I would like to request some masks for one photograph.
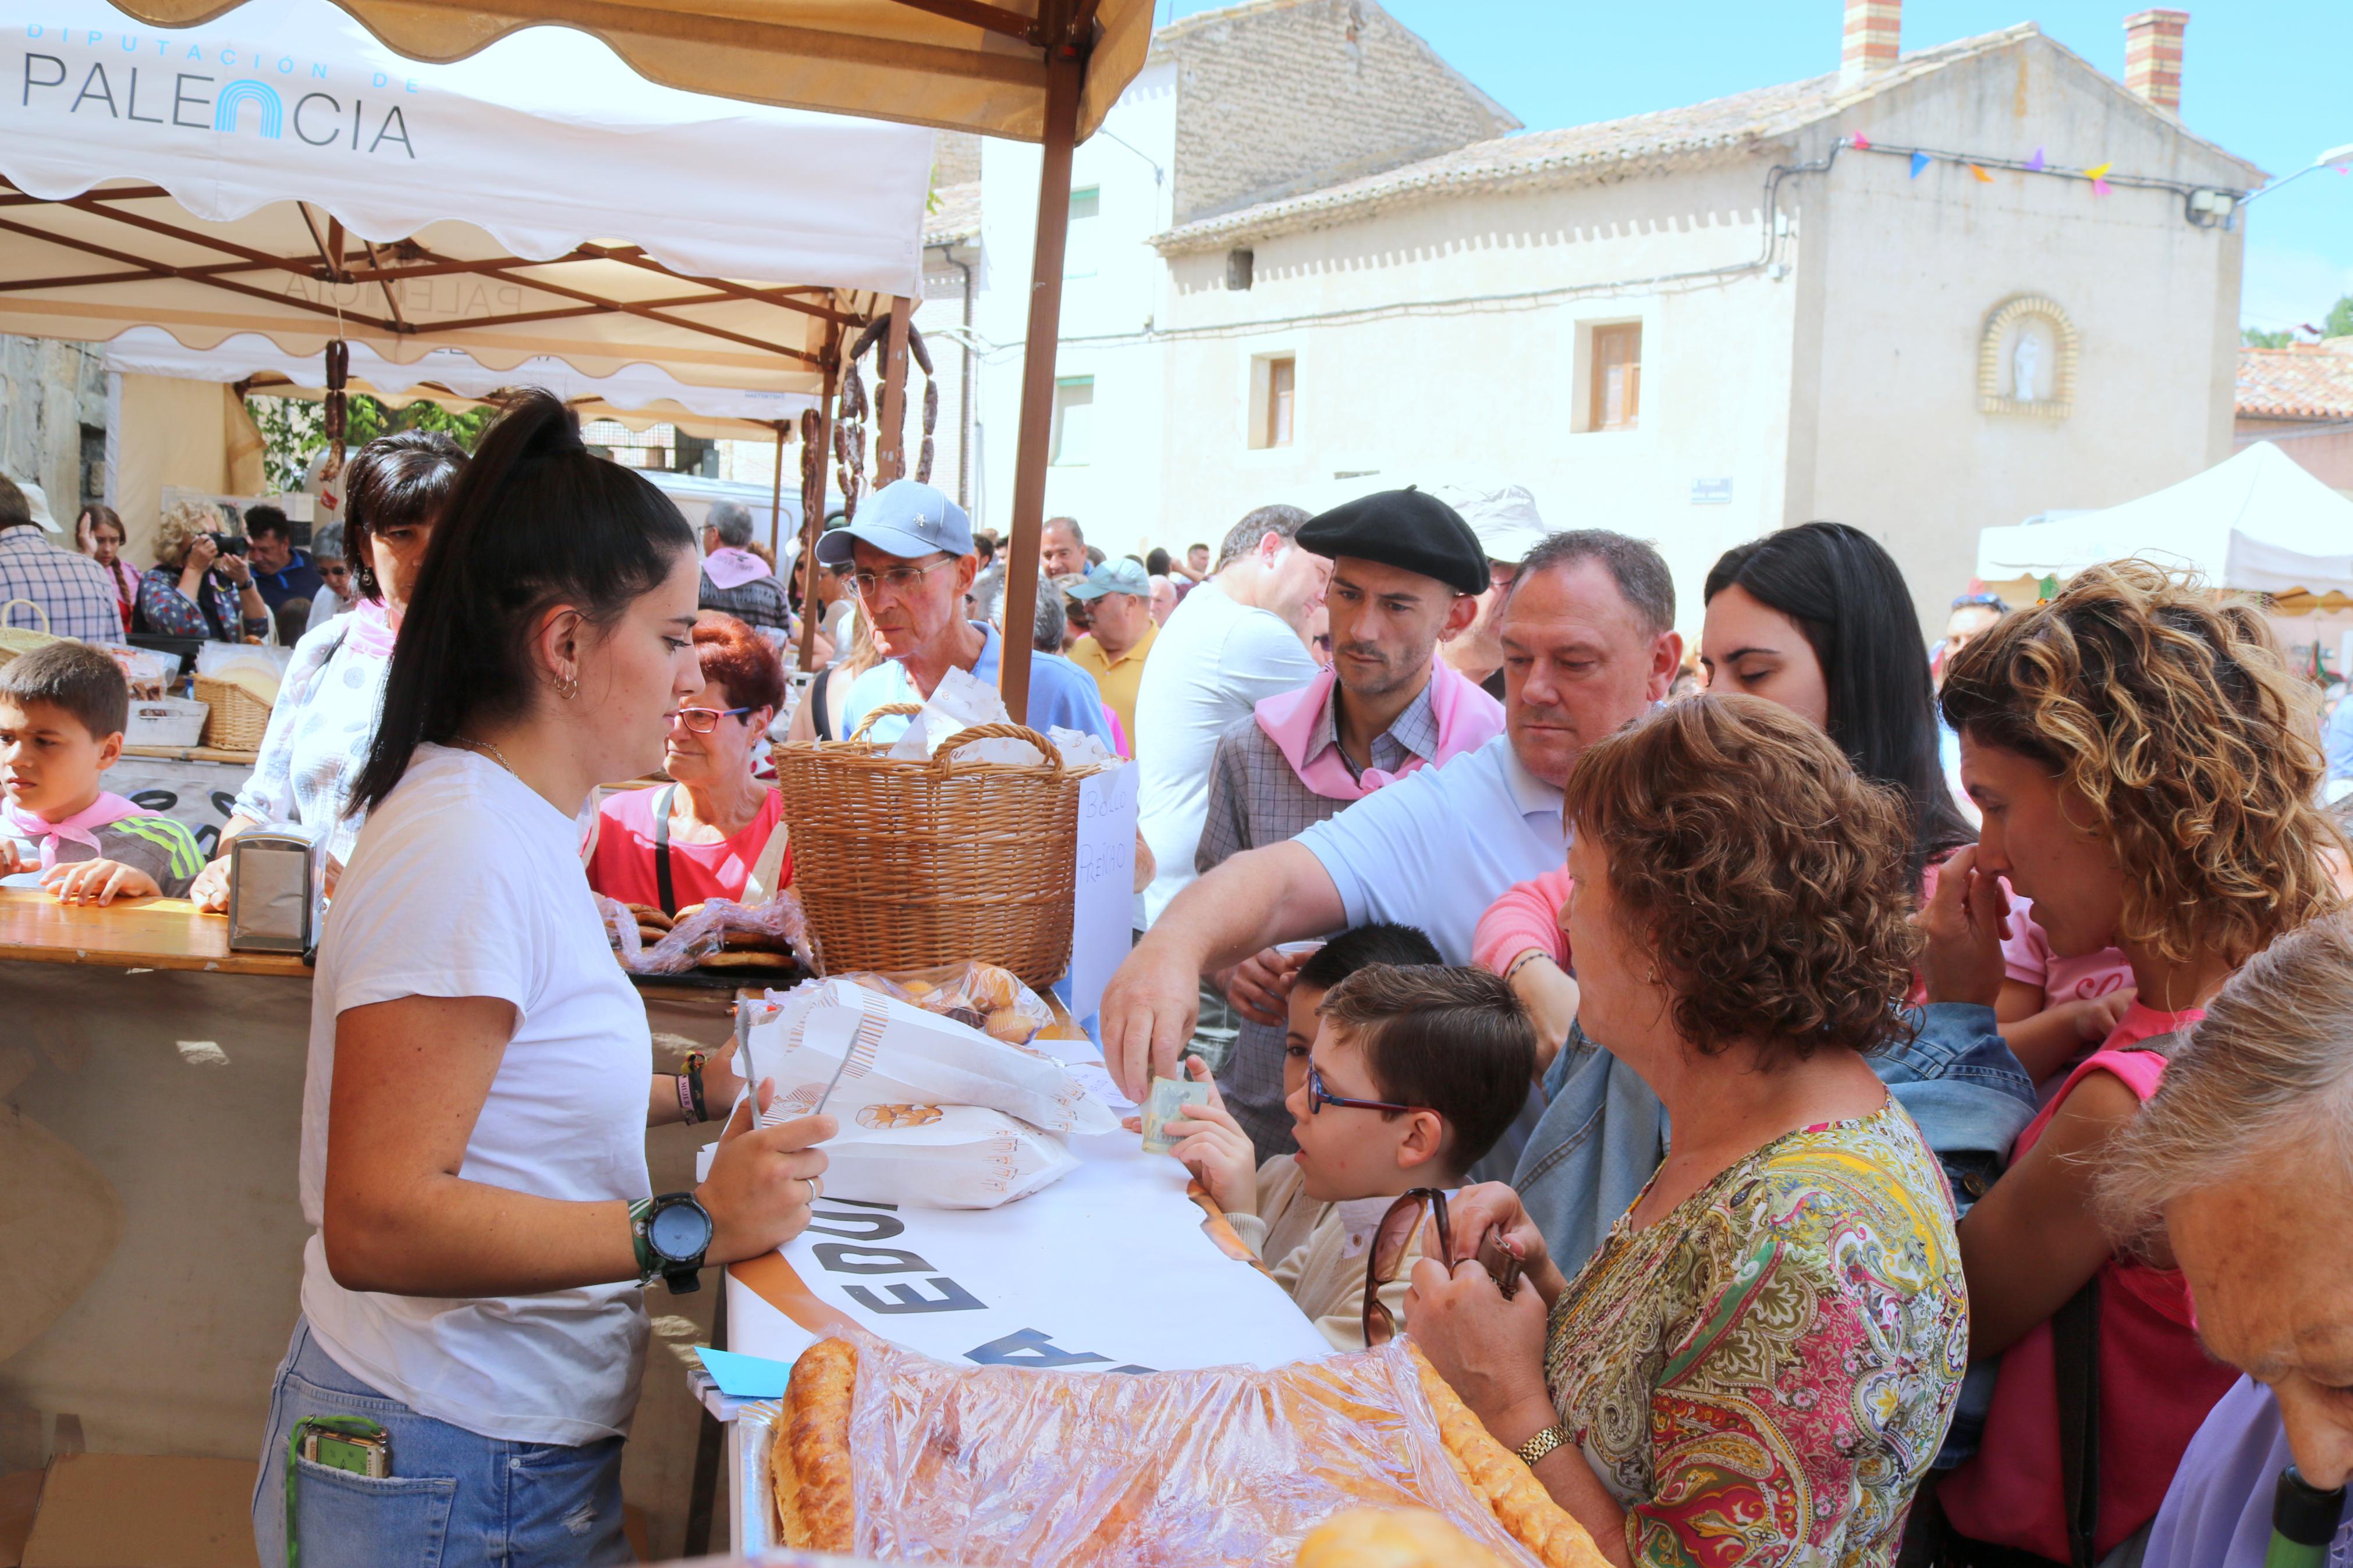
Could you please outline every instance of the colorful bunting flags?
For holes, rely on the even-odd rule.
[[[2099,183],[2113,166],[2113,162],[2105,162],[2084,170],[2084,176],[2095,183]]]
[[[1850,144],[1859,150],[1871,150],[1872,144],[1867,136],[1858,133],[1850,138]]]
[[[1923,153],[1915,152],[1911,154],[1910,166],[1910,177],[1915,180],[1932,161],[1928,154]]]
[[[2043,148],[2038,147],[2026,165],[2030,172],[2042,172],[2045,167],[2045,155]]]
[[[1968,165],[1974,177],[1980,183],[1993,183],[1993,176],[1981,166],[1973,163]]]
[[[2056,597],[2060,589],[2060,583],[2055,574],[2047,574],[2039,580],[2037,586],[2038,595],[2041,601],[2047,602]]]

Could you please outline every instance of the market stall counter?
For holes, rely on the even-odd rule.
[[[229,952],[227,921],[179,900],[143,900],[100,909],[61,905],[39,889],[0,886],[0,1186],[42,1237],[38,1267],[23,1270],[0,1317],[0,1407],[39,1414],[27,1433],[0,1420],[0,1471],[40,1463],[43,1424],[73,1415],[92,1451],[250,1459],[265,1423],[271,1379],[298,1315],[305,1227],[298,1206],[297,1162],[311,1007],[311,971],[296,956]],[[716,976],[660,977],[641,983],[660,1066],[727,1039],[735,982]],[[688,1184],[698,1129],[655,1129],[648,1142],[656,1180]],[[684,1490],[692,1406],[680,1399],[676,1433],[660,1444],[630,1445],[649,1464],[663,1448],[679,1473],[631,1496]]]

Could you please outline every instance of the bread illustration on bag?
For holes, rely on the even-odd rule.
[[[890,1103],[863,1106],[855,1116],[856,1124],[870,1131],[922,1126],[938,1122],[944,1116],[939,1106],[904,1103]]]

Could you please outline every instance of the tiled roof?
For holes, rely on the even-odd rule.
[[[1905,55],[1896,65],[1849,84],[1836,72],[1666,110],[1583,125],[1487,140],[1385,172],[1173,227],[1153,242],[1164,255],[1223,247],[1252,239],[1357,218],[1388,207],[1451,195],[1523,187],[1573,184],[1659,169],[1663,165],[1732,156],[1765,146],[1894,89],[1964,60],[2042,37],[2031,22]]]
[[[2239,351],[2234,411],[2242,417],[2285,419],[2353,419],[2353,338],[2337,338],[2315,344],[2295,344],[2277,350],[2243,347]]]
[[[980,233],[982,211],[982,183],[976,178],[964,184],[936,186],[932,193],[933,205],[924,219],[923,243],[927,246],[946,245],[976,240]]]

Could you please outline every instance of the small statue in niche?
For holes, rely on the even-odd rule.
[[[2018,403],[2032,403],[2038,401],[2037,390],[2040,353],[2038,336],[2031,327],[2021,327],[2012,353],[2013,386],[2012,398]]]

